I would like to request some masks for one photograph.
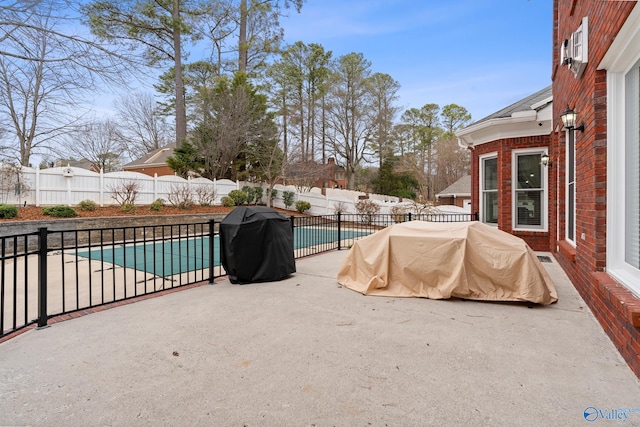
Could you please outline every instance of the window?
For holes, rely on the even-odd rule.
[[[575,220],[576,216],[576,206],[575,202],[576,198],[575,175],[575,152],[575,130],[573,129],[566,132],[566,151],[567,155],[566,176],[566,218],[565,239],[570,242],[575,246],[576,242],[575,236],[576,224]]]
[[[640,269],[640,146],[640,61],[625,75],[625,128],[625,168],[628,172],[624,188],[625,196],[624,217],[625,231],[625,262],[635,269]]]
[[[488,156],[480,158],[480,169],[481,175],[480,180],[481,192],[480,204],[481,220],[485,223],[497,225],[498,221],[498,160],[496,155],[493,154]]]
[[[546,230],[547,205],[546,188],[546,168],[542,165],[540,159],[545,149],[536,149],[518,150],[514,151],[513,182],[515,183],[514,188],[514,228],[519,229],[527,229]]]
[[[636,7],[628,18],[599,67],[607,70],[607,234],[606,268],[608,273],[637,295],[640,295],[640,56],[640,8]]]

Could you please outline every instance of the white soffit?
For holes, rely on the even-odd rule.
[[[549,135],[552,130],[552,110],[551,97],[531,106],[530,110],[519,111],[512,113],[510,117],[498,118],[488,120],[472,125],[457,133],[459,145],[463,147],[471,147],[501,139],[532,136]],[[537,112],[535,109],[547,104]]]

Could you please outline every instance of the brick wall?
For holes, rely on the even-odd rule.
[[[556,257],[606,332],[635,373],[640,377],[640,321],[636,318],[640,310],[640,300],[604,272],[606,265],[606,255],[607,105],[607,71],[596,69],[636,2],[624,2],[585,0],[554,0],[553,45],[553,59],[552,66],[554,122],[550,154],[555,170],[555,179],[559,183],[558,191],[551,194],[552,206],[557,207],[550,214],[550,244],[556,252]],[[585,132],[575,132],[576,154],[576,243],[575,248],[565,241],[566,210],[564,185],[565,181],[565,133],[559,116],[568,105],[579,113],[578,124],[584,120]],[[572,72],[559,64],[559,47],[578,27],[585,16],[589,18],[589,62],[581,78],[575,78]]]
[[[469,198],[465,197],[455,197],[451,196],[449,197],[441,197],[436,200],[436,205],[440,206],[444,205],[445,206],[456,206],[462,208],[464,208],[465,201],[469,201]],[[476,211],[471,211],[474,212]]]
[[[551,247],[548,232],[528,231],[513,230],[513,214],[512,204],[513,200],[512,185],[512,151],[525,148],[548,148],[551,140],[549,136],[530,136],[532,137],[510,138],[493,141],[477,146],[472,152],[472,212],[479,212],[480,206],[479,196],[480,182],[480,167],[479,158],[490,153],[497,153],[498,163],[498,171],[499,193],[498,198],[499,202],[498,211],[498,228],[524,239],[533,250],[540,251],[551,251]],[[548,186],[550,193],[552,188],[552,181]]]

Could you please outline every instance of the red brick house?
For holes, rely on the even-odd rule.
[[[316,187],[327,188],[338,188],[343,189],[347,188],[346,174],[346,170],[341,166],[336,163],[334,158],[328,158],[326,166],[327,178],[322,181],[317,183]]]
[[[551,139],[550,135],[552,127],[552,91],[550,86],[478,121],[457,133],[459,144],[471,150],[471,212],[478,212],[480,220],[524,239],[534,250],[549,251],[549,197],[551,186],[548,168],[541,165],[541,157],[548,152]]]
[[[537,103],[529,107],[539,112],[550,111],[549,122],[540,121],[541,134],[516,136],[514,132],[491,130],[492,126],[502,126],[501,117],[491,124],[477,123],[458,133],[460,144],[472,149],[472,209],[477,210],[482,220],[525,238],[534,249],[551,251],[633,371],[640,377],[640,7],[637,1],[554,0],[552,82],[552,103],[540,110]],[[519,191],[534,193],[533,211],[519,201],[531,199],[530,195],[520,196]],[[533,189],[526,186],[526,173],[533,174]],[[519,230],[522,224],[540,228]],[[481,138],[483,130],[496,136]],[[523,174],[514,168],[523,168]],[[536,201],[541,209],[538,215]]]
[[[313,161],[293,163],[289,164],[286,169],[286,177],[277,182],[284,185],[294,185],[302,187],[335,188],[346,188],[347,184],[346,179],[346,172],[344,168],[336,163],[334,158],[328,158],[326,164],[320,164]]]
[[[156,174],[159,176],[175,175],[175,172],[166,164],[167,158],[173,155],[173,151],[177,144],[173,143],[164,147],[151,151],[144,156],[122,166],[124,171],[137,172],[152,176]]]
[[[634,1],[554,0],[553,34],[554,52],[552,66],[554,123],[550,159],[558,187],[551,195],[550,228],[551,244],[559,262],[631,368],[640,377],[640,232],[640,5]],[[577,113],[575,126],[564,126],[561,116],[568,108]]]

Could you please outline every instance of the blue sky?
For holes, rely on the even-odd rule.
[[[299,14],[290,9],[288,17],[281,20],[287,44],[300,40],[306,43],[320,43],[336,57],[352,52],[361,52],[372,64],[372,71],[387,73],[400,83],[400,104],[405,108],[420,107],[428,103],[435,103],[441,106],[452,103],[465,107],[472,115],[473,120],[478,120],[551,84],[552,0],[307,0]]]

